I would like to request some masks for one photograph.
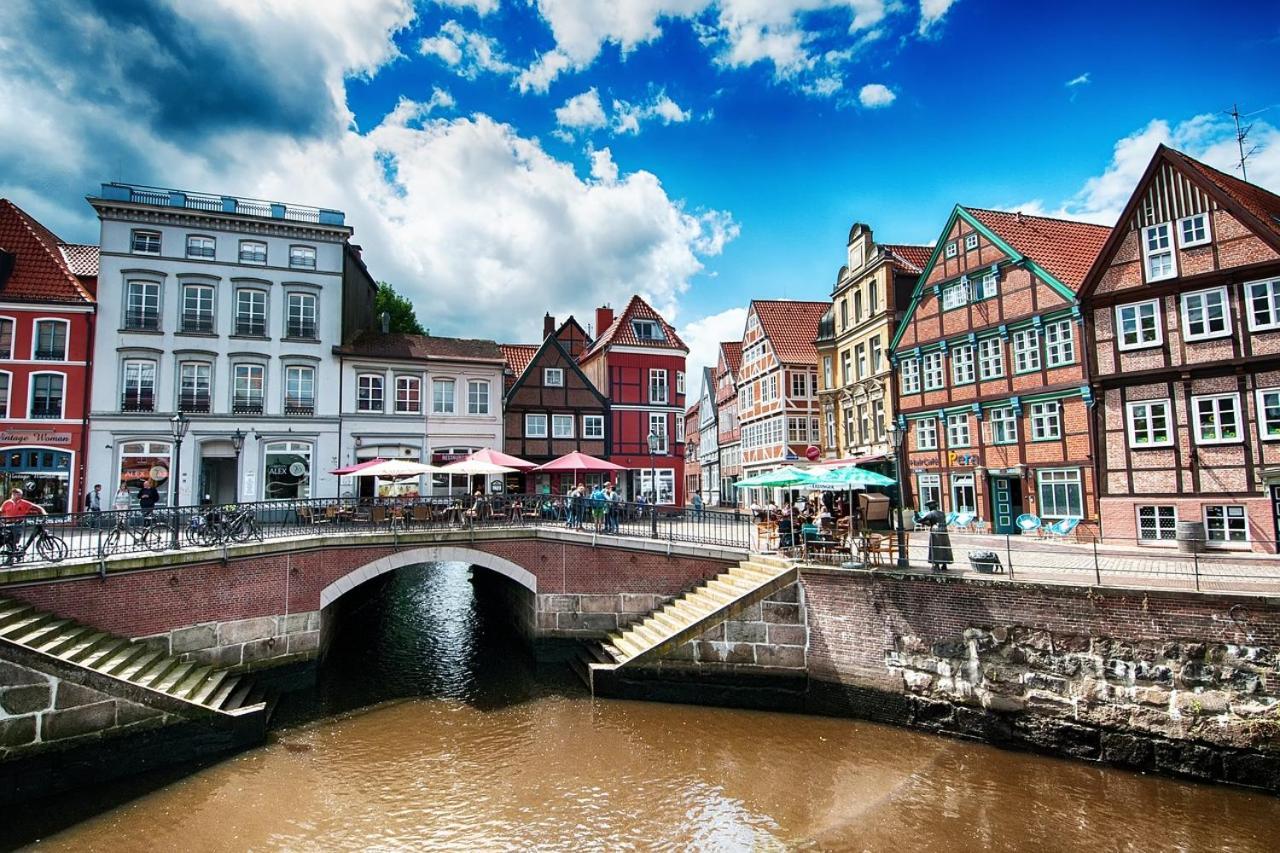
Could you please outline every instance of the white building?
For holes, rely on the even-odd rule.
[[[699,422],[698,427],[699,439],[698,458],[701,468],[701,490],[705,501],[711,506],[718,506],[721,502],[721,476],[720,472],[719,423],[716,404],[716,382],[714,369],[710,367],[703,367],[702,388],[699,406]]]
[[[179,470],[176,501],[187,505],[208,493],[216,502],[300,498],[335,494],[338,483],[328,472],[339,463],[340,388],[333,349],[371,318],[373,294],[368,276],[344,276],[345,269],[362,265],[340,211],[112,183],[103,185],[101,195],[89,198],[101,221],[98,309],[90,416],[89,481],[137,487],[147,475],[155,479],[166,501],[174,501],[171,469]],[[191,422],[176,460],[170,420],[180,411]]]
[[[341,364],[340,383],[342,422],[341,465],[348,465],[380,457],[413,460],[441,466],[481,449],[503,450],[503,354],[495,341],[366,332],[336,351]],[[464,494],[472,484],[463,476],[436,476],[395,484],[355,478],[340,485],[343,495],[362,495],[407,493],[429,495]],[[501,484],[503,477],[492,477],[484,488]]]

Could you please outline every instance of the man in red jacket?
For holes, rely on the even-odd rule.
[[[10,497],[0,505],[0,519],[3,523],[2,537],[4,541],[0,542],[9,553],[10,561],[17,550],[18,537],[17,533],[18,527],[23,519],[33,514],[48,515],[43,507],[26,500],[22,489],[14,488],[11,492]]]

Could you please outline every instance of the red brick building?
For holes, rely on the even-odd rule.
[[[98,247],[66,244],[12,202],[0,198],[0,474],[5,492],[12,487],[24,488],[28,498],[53,512],[81,509],[86,448],[85,425],[89,388],[88,354],[92,351]],[[112,483],[105,483],[104,494],[114,492]]]
[[[946,223],[891,345],[895,366],[898,423],[906,430],[906,503],[918,507],[931,498],[948,511],[966,511],[990,522],[997,533],[1016,532],[1015,518],[1029,512],[1048,522],[1075,516],[1085,529],[1096,528],[1098,518],[1089,413],[1093,400],[1088,384],[1077,291],[1111,229],[1084,223],[957,206]]]
[[[695,402],[683,415],[684,460],[684,495],[687,503],[692,503],[693,495],[701,491],[701,483],[702,467],[699,457],[700,440],[699,423],[701,415],[700,410],[700,402]],[[708,500],[704,494],[703,500]]]
[[[1178,522],[1203,522],[1211,545],[1275,552],[1280,526],[1280,197],[1161,145],[1144,173],[1081,292],[1089,310],[1088,337],[1095,355],[1093,380],[1102,404],[1095,413],[1103,526],[1107,538],[1133,539],[1153,545],[1173,543]]]
[[[632,297],[625,309],[616,317],[610,307],[597,308],[595,326],[599,335],[579,361],[582,371],[610,401],[609,460],[629,469],[617,478],[624,497],[631,500],[654,491],[652,481],[656,472],[658,504],[681,506],[684,502],[684,458],[683,435],[686,392],[685,373],[688,348],[664,318],[637,295]],[[659,437],[658,453],[651,456],[648,441],[650,433]]]

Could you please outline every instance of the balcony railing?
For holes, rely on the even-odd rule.
[[[62,414],[62,403],[61,399],[54,399],[56,400],[38,401],[33,402],[30,411],[30,417],[33,419],[54,419],[61,418]]]
[[[266,335],[266,327],[265,320],[243,317],[237,317],[235,327],[236,335],[257,336],[261,337]]]
[[[34,354],[35,360],[54,360],[58,361],[65,360],[66,356],[65,346],[58,348],[37,348]]]
[[[193,313],[189,312],[182,315],[181,328],[182,332],[195,333],[210,333],[214,331],[214,320],[212,314],[200,313]]]
[[[298,398],[294,399],[286,399],[284,409],[285,416],[309,416],[314,415],[315,410],[314,399],[310,398]]]
[[[181,394],[179,398],[179,410],[185,413],[206,413],[210,412],[211,406],[211,399],[209,393],[195,393],[191,394]]]
[[[286,331],[286,336],[292,338],[317,339],[317,331],[315,323],[291,323],[288,324]]]
[[[159,330],[160,326],[160,317],[158,311],[144,310],[128,310],[125,316],[125,329],[130,330],[146,330],[150,331]]]
[[[127,392],[122,396],[121,409],[122,412],[154,412],[154,394],[151,390],[146,392]]]
[[[345,224],[345,214],[341,211],[231,196],[223,196],[126,183],[113,182],[101,185],[101,199],[155,206],[237,214],[324,225],[341,226]]]
[[[233,414],[262,414],[264,410],[263,397],[259,396],[244,396],[238,395],[233,398],[232,407]]]

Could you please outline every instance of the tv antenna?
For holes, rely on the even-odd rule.
[[[1251,113],[1241,114],[1236,103],[1227,114],[1232,116],[1235,123],[1236,133],[1239,155],[1239,162],[1238,167],[1242,174],[1242,179],[1247,180],[1247,160],[1260,149],[1258,145],[1251,146],[1247,152],[1244,148],[1249,133],[1253,124],[1242,125],[1241,120],[1261,113],[1271,109],[1272,105]]]

